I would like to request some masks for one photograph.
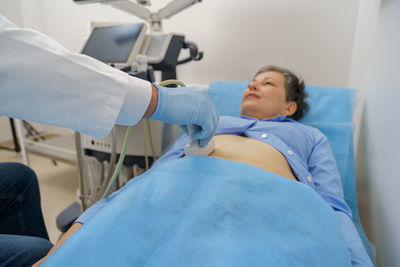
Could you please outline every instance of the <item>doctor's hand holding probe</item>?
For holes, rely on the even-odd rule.
[[[105,138],[115,124],[130,126],[136,124],[143,117],[180,125],[189,132],[192,138],[198,140],[199,147],[204,147],[211,139],[215,133],[219,117],[215,107],[205,92],[199,88],[167,88],[153,85],[146,81],[136,78],[85,55],[71,53],[51,38],[34,30],[20,28],[0,15],[0,115],[48,124],[65,127],[99,138]],[[82,225],[76,222],[53,248],[49,254]]]

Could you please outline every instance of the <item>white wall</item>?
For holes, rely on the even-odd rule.
[[[22,18],[20,1],[10,0],[1,0],[0,3],[0,14],[2,14],[6,16],[11,20],[18,25],[22,25]]]
[[[261,66],[270,63],[277,63],[296,70],[310,83],[337,86],[346,86],[348,80],[358,4],[358,0],[302,0],[249,0],[243,1],[221,0],[217,1],[206,0],[165,21],[163,30],[186,34],[188,40],[196,42],[201,50],[205,51],[205,58],[200,62],[190,63],[179,68],[179,78],[189,83],[206,84],[215,80],[249,80],[254,72]],[[76,5],[70,0],[22,0],[25,25],[39,29],[50,35],[72,51],[78,51],[82,39],[88,34],[89,22],[93,20],[102,21],[140,21],[134,17],[105,5],[96,4],[84,5]],[[152,0],[153,6],[159,8],[169,1]]]
[[[376,31],[380,9],[381,0],[364,0],[359,2],[357,21],[352,56],[348,86],[350,88],[355,88],[359,89],[358,100],[354,116],[355,122],[360,122],[363,112],[366,93],[365,93],[368,81],[365,77],[369,72],[371,65],[372,54],[376,38]],[[359,141],[358,138],[360,134],[360,123],[357,123],[354,136],[355,136],[355,150],[357,153]]]
[[[399,228],[400,222],[399,198],[400,176],[398,167],[400,146],[400,127],[398,123],[400,91],[400,54],[399,50],[400,44],[400,0],[387,0],[382,2],[381,10],[379,18],[378,31],[370,72],[364,77],[367,81],[366,100],[364,111],[364,118],[361,132],[358,163],[359,175],[362,179],[363,190],[369,193],[365,199],[369,205],[371,212],[368,217],[371,223],[369,231],[377,247],[379,266],[400,266],[400,232]]]
[[[348,77],[356,18],[357,7],[358,1],[305,0],[301,1],[291,0],[273,0],[265,1],[253,0],[241,1],[222,0],[218,1],[205,1],[166,23],[166,29],[186,33],[189,38],[197,42],[200,48],[205,50],[205,57],[203,62],[182,67],[181,74],[190,81],[207,82],[215,80],[249,80],[258,68],[269,63],[276,63],[297,71],[310,83],[337,86],[342,86],[346,85]],[[184,20],[193,23],[182,23]]]
[[[356,129],[355,132],[355,147],[357,163],[357,193],[359,204],[360,217],[364,228],[371,241],[375,243],[375,236],[373,231],[372,222],[371,194],[368,179],[365,174],[368,170],[365,165],[359,163],[365,160],[364,156],[366,147],[364,135],[365,135],[365,127],[360,122],[366,119],[365,114],[365,107],[366,93],[369,82],[366,78],[370,72],[374,49],[376,41],[376,33],[380,10],[381,0],[364,0],[359,2],[357,23],[349,78],[348,87],[359,89],[358,101],[355,112]],[[360,131],[362,136],[360,139]]]

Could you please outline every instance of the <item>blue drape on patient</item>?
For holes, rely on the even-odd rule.
[[[141,176],[130,181],[115,198],[88,222],[45,262],[43,266],[308,266],[350,266],[350,257],[337,216],[328,204],[312,189],[305,185],[258,168],[248,164],[210,157],[200,156],[172,160],[168,163],[157,166]]]

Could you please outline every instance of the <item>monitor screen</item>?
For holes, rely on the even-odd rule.
[[[138,24],[121,25],[102,27],[94,28],[82,52],[84,54],[92,57],[106,63],[123,63],[127,61],[132,50],[144,26],[143,22]]]

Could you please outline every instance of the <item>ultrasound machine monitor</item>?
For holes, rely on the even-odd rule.
[[[143,23],[139,23],[135,24],[129,24],[105,26],[94,27],[81,53],[90,56],[105,63],[112,64],[117,67],[122,67],[131,66],[136,59],[136,57],[140,51],[146,34],[147,26]]]

